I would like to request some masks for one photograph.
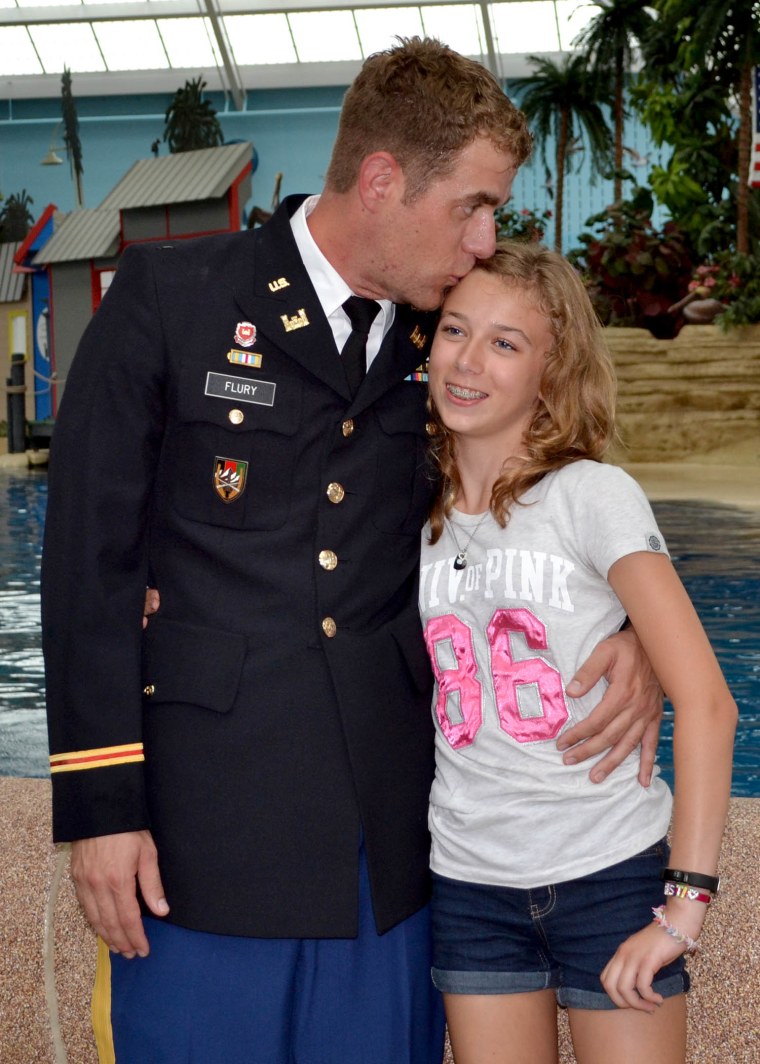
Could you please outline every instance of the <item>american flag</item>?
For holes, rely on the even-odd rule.
[[[748,176],[750,188],[760,188],[760,67],[755,67],[753,71],[752,84],[752,148],[750,160],[750,172]]]

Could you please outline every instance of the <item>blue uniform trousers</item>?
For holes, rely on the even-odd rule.
[[[111,1025],[116,1064],[442,1064],[444,1026],[442,1004],[430,978],[430,921],[427,907],[382,936],[375,931],[364,851],[360,860],[360,927],[357,939],[262,939],[215,935],[185,929],[153,919],[144,921],[152,952],[147,959],[111,956]],[[110,1054],[101,1051],[101,1064],[106,1064]]]

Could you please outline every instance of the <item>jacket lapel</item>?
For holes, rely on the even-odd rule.
[[[348,412],[352,417],[368,407],[385,392],[402,381],[427,361],[431,343],[438,319],[438,312],[422,312],[403,305],[397,305],[392,329],[387,335],[363,382]]]
[[[305,197],[292,196],[285,199],[270,221],[251,233],[252,242],[245,241],[237,257],[227,264],[235,301],[244,319],[254,323],[258,332],[349,402],[350,392],[331,329],[298,252],[291,230],[290,217]],[[357,415],[426,361],[438,316],[437,312],[422,312],[397,304],[394,323],[347,412]]]
[[[350,395],[345,375],[330,327],[298,252],[290,225],[290,216],[305,197],[287,197],[269,222],[254,232],[254,246],[248,250],[245,263],[240,262],[233,283],[234,298],[244,317],[254,323],[259,333],[314,375],[348,400]]]

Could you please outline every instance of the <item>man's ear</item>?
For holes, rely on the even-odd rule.
[[[394,156],[387,152],[378,151],[366,156],[360,164],[357,186],[363,207],[374,214],[387,203],[399,201],[403,196],[404,176],[401,168]]]

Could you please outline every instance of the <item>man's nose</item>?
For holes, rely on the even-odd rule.
[[[493,255],[496,245],[496,232],[493,214],[489,212],[478,212],[473,218],[471,224],[466,233],[463,244],[464,250],[480,259],[488,258]]]

